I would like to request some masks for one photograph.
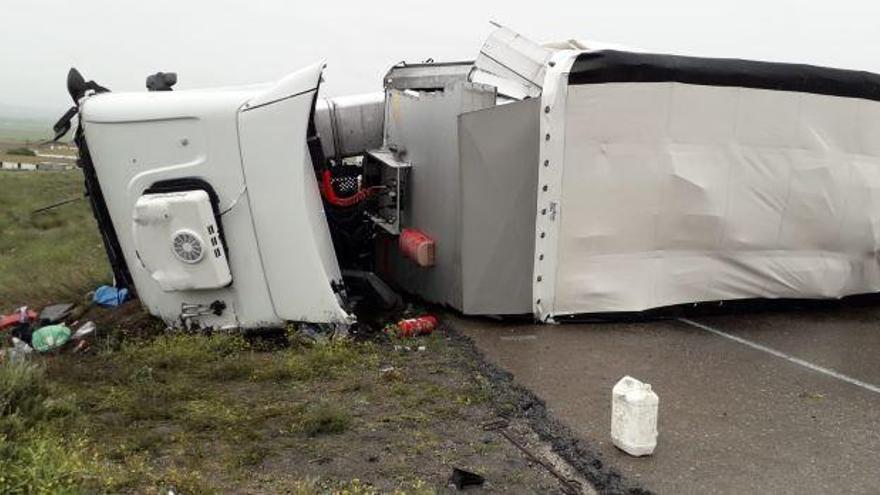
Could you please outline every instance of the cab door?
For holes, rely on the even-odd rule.
[[[278,316],[286,320],[341,323],[352,322],[353,318],[342,306],[342,295],[336,292],[342,280],[325,215],[307,142],[309,124],[324,64],[317,64],[290,75],[265,92],[248,101],[239,111],[238,124],[244,177],[261,259],[273,305]]]

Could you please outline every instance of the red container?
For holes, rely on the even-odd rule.
[[[37,319],[38,315],[35,311],[27,309],[26,307],[22,307],[15,312],[8,315],[4,315],[0,316],[0,330],[4,330],[15,326],[19,324],[30,323]]]
[[[435,244],[434,240],[418,230],[410,229],[404,229],[399,236],[399,248],[402,254],[416,262],[420,267],[429,267],[434,265],[435,259]]]
[[[420,317],[401,320],[393,327],[395,334],[399,337],[411,337],[431,334],[436,328],[438,324],[438,319],[431,315],[426,315]]]

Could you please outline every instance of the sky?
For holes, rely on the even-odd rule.
[[[435,61],[472,60],[492,28],[488,21],[495,21],[537,41],[572,39],[600,40],[657,52],[807,63],[880,72],[880,2],[848,0],[825,1],[755,0],[721,1],[697,0],[538,1],[486,0],[424,2],[251,0],[0,0],[0,116],[59,115],[71,104],[65,90],[66,71],[72,66],[113,91],[142,91],[146,75],[160,71],[178,72],[178,88],[223,86],[271,81],[321,59],[327,64],[323,94],[332,96],[381,90],[382,75],[398,61],[418,62],[432,57]]]

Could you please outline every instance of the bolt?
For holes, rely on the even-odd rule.
[[[544,166],[547,167],[548,167],[550,162],[548,161],[550,160],[545,160],[544,162]]]
[[[545,113],[550,113],[550,106],[546,106],[544,109]]]

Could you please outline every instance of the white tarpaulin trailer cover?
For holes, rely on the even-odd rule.
[[[800,65],[670,56],[615,51],[573,52],[557,52],[542,92],[541,140],[534,283],[535,314],[543,321],[583,313],[630,312],[691,302],[755,298],[834,298],[880,290],[880,75]]]

